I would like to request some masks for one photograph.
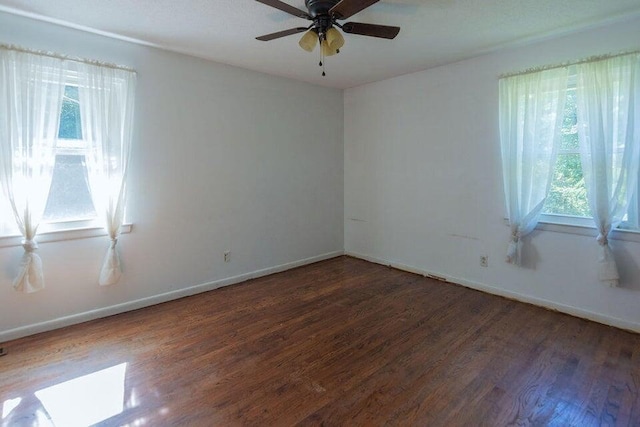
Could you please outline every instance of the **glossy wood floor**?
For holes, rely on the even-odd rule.
[[[0,398],[3,425],[146,425],[150,426],[177,425],[379,425],[458,426],[547,425],[568,426],[613,425],[640,425],[640,336],[620,330],[347,257],[342,257],[153,307],[3,344],[9,355],[0,358]]]

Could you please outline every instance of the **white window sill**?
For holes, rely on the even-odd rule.
[[[60,241],[82,239],[103,236],[109,235],[103,227],[95,225],[80,225],[76,227],[59,228],[59,224],[52,224],[43,231],[38,233],[35,240],[39,244]],[[0,248],[5,247],[21,246],[23,238],[20,234],[0,236]],[[121,225],[120,234],[126,234],[131,232],[133,224],[129,223]],[[45,224],[42,225],[44,229]]]
[[[539,230],[557,232],[587,236],[590,236],[596,238],[598,234],[598,230],[593,226],[591,227],[580,225],[553,223],[541,221],[535,229]],[[618,240],[636,242],[640,243],[640,232],[633,230],[626,230],[617,228],[611,231],[609,236],[609,240]]]
[[[535,230],[547,231],[586,236],[596,238],[599,232],[593,224],[593,220],[589,218],[578,218],[559,216],[547,215],[543,215]],[[609,238],[611,240],[616,240],[636,242],[640,243],[640,231],[617,228],[611,231]],[[505,219],[505,224],[509,225],[508,219]]]

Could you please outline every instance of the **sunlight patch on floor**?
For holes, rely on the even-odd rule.
[[[40,400],[56,426],[86,426],[100,422],[123,412],[124,406],[125,378],[127,364],[124,363],[80,377],[37,391],[35,395]]]

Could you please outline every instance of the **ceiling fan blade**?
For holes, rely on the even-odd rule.
[[[268,41],[287,36],[306,31],[309,29],[306,27],[299,27],[264,35],[256,38],[257,40],[264,41]]]
[[[329,14],[336,17],[338,19],[346,19],[352,16],[366,8],[378,2],[380,0],[342,0],[330,9]]]
[[[306,19],[310,19],[310,16],[305,12],[301,10],[283,2],[278,0],[255,0],[264,4],[280,10],[290,14],[294,16]]]
[[[400,30],[400,27],[371,24],[353,22],[349,22],[342,25],[342,30],[346,33],[389,39],[394,39],[398,34]]]

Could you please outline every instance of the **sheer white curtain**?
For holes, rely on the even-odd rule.
[[[90,188],[94,205],[98,214],[103,220],[111,242],[100,273],[99,281],[100,285],[111,285],[118,281],[122,273],[120,261],[116,248],[121,225],[124,219],[127,167],[129,158],[131,141],[135,84],[135,73],[126,70],[78,62],[77,66],[83,140],[89,145],[86,157]]]
[[[638,173],[640,150],[640,53],[610,58],[605,60],[577,65],[577,105],[581,158],[589,202],[592,214],[599,232],[597,239],[601,249],[599,260],[599,280],[612,286],[618,286],[619,276],[614,257],[608,242],[608,236],[611,230],[621,222],[627,212],[629,204],[638,183]]]
[[[504,188],[507,212],[511,230],[511,236],[507,251],[506,262],[520,265],[520,239],[532,231],[536,226],[549,190],[560,134],[568,80],[568,70],[564,67],[537,72],[502,78],[499,86],[500,106],[500,132]]]
[[[0,47],[0,122],[0,179],[4,193],[8,199],[19,230],[23,237],[24,254],[16,277],[13,284],[17,291],[31,293],[45,288],[41,258],[34,252],[38,247],[35,238],[46,205],[55,159],[55,145],[64,90],[64,76],[61,60]]]

